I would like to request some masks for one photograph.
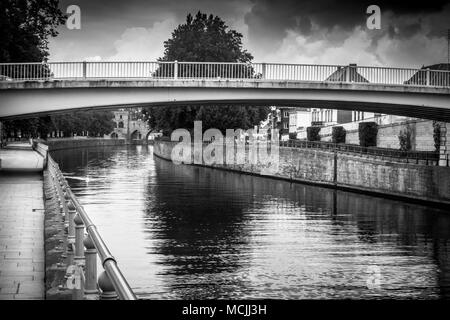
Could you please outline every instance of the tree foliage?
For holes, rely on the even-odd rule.
[[[412,137],[411,139],[412,134],[410,126],[408,125],[405,129],[400,131],[398,136],[399,140],[400,150],[403,151],[410,151],[412,148]]]
[[[230,62],[249,63],[254,57],[242,47],[242,34],[234,30],[230,30],[223,20],[219,17],[198,12],[195,17],[188,13],[185,23],[178,26],[172,33],[172,37],[164,42],[164,55],[158,61],[218,62]],[[144,114],[148,120],[150,127],[156,130],[162,130],[166,136],[175,129],[180,128],[192,129],[194,120],[201,120],[204,130],[211,128],[216,128],[221,130],[238,128],[247,129],[256,125],[267,118],[269,111],[267,107],[224,105],[194,105],[192,106],[154,106],[142,109]],[[196,69],[179,68],[179,77],[196,76],[201,76]],[[248,65],[242,65],[236,74],[253,74],[253,69]],[[209,75],[225,77],[228,75],[219,73],[225,71],[209,70],[201,70]],[[173,72],[173,68],[164,70],[165,74]],[[156,75],[163,70],[157,70]]]
[[[164,56],[158,60],[163,61],[171,61],[208,62],[239,62],[248,63],[254,58],[250,53],[243,49],[242,42],[242,34],[234,30],[229,29],[225,23],[220,17],[216,16],[204,14],[199,11],[194,18],[188,13],[186,23],[178,26],[172,33],[172,37],[164,42]]]
[[[57,26],[65,22],[65,17],[58,7],[58,0],[0,0],[0,62],[4,63],[11,62],[40,62],[45,61],[48,56],[48,44],[49,38],[57,35]],[[46,136],[51,127],[51,121],[50,117],[35,117],[37,118],[6,121],[4,130],[8,133],[20,131],[31,137]],[[26,70],[14,70],[15,77],[27,77]],[[43,75],[50,70],[43,64],[40,73]],[[6,70],[0,75],[12,77]]]
[[[58,0],[2,0],[0,3],[0,62],[40,62],[46,59],[48,55],[48,46],[49,38],[58,35],[56,28],[65,21],[65,17],[58,7]]]
[[[45,139],[48,133],[55,131],[62,131],[65,137],[69,137],[75,134],[80,135],[84,132],[89,132],[89,136],[101,136],[112,132],[115,124],[113,120],[114,116],[113,112],[100,110],[102,111],[80,111],[36,118],[4,121],[6,136],[11,138],[18,137],[19,131],[22,138],[27,137],[35,138],[40,137]]]
[[[378,126],[376,122],[362,122],[360,123],[359,124],[359,138],[360,146],[367,147],[376,146],[377,142]]]
[[[435,149],[436,153],[440,151],[441,141],[441,126],[439,122],[437,121],[433,121],[433,137]]]
[[[345,143],[346,141],[346,131],[344,127],[340,126],[334,126],[336,127],[332,127],[332,142],[335,143]]]
[[[175,129],[179,128],[192,129],[194,121],[202,121],[202,129],[206,130],[210,128],[216,128],[220,130],[224,133],[226,129],[248,129],[266,119],[268,114],[268,109],[265,107],[254,107],[231,105],[217,106],[154,106],[145,108],[143,112],[146,116],[150,127],[155,130],[162,130],[164,135],[169,135]]]
[[[315,126],[309,126],[311,127],[307,127],[307,141],[320,141],[321,137],[320,138],[320,133],[321,127]]]

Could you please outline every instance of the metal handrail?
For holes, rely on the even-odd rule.
[[[117,79],[139,79],[154,80],[163,79],[167,80],[190,79],[256,80],[261,81],[285,81],[332,82],[413,86],[438,87],[450,88],[450,71],[419,68],[380,67],[371,66],[343,65],[323,65],[301,64],[271,63],[214,62],[157,61],[74,61],[70,62],[48,62],[0,63],[0,81],[56,80]]]
[[[64,179],[66,186],[66,191],[76,210],[84,224],[87,232],[91,238],[101,260],[102,265],[120,299],[125,300],[137,300],[137,298],[117,265],[117,261],[113,256],[93,223],[86,212]],[[47,162],[56,172],[60,171],[57,164],[49,154]]]

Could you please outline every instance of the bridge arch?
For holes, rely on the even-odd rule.
[[[134,130],[130,135],[130,140],[141,140],[142,138],[142,133],[138,130]]]

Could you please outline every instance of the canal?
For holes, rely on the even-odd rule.
[[[52,152],[52,156],[59,163],[71,186],[117,259],[125,276],[140,298],[157,299],[253,299],[309,299],[450,298],[450,212],[410,203],[318,187],[200,167],[177,165],[153,156],[152,146],[129,146],[125,147],[85,148]]]

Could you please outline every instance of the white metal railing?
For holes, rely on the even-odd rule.
[[[57,164],[48,153],[48,147],[34,141],[33,146],[35,150],[40,151],[46,160],[49,178],[53,186],[53,191],[59,206],[62,215],[67,223],[67,240],[66,253],[67,259],[66,284],[63,288],[72,290],[72,299],[78,300],[87,299],[97,299],[98,295],[100,299],[111,300],[115,299],[130,300],[136,300],[137,298],[118,266],[116,260],[112,255],[101,236],[69,186]],[[101,261],[101,265],[104,270],[97,279],[97,254]]]
[[[163,61],[155,62],[136,61],[122,62],[86,62],[79,62],[19,63],[0,63],[0,81],[56,80],[73,79],[73,80],[98,79],[204,79],[245,80],[305,81],[326,82],[361,83],[446,87],[450,87],[450,70],[438,70],[406,68],[376,67],[351,65],[318,65],[296,64],[262,63],[193,62],[167,62]]]

